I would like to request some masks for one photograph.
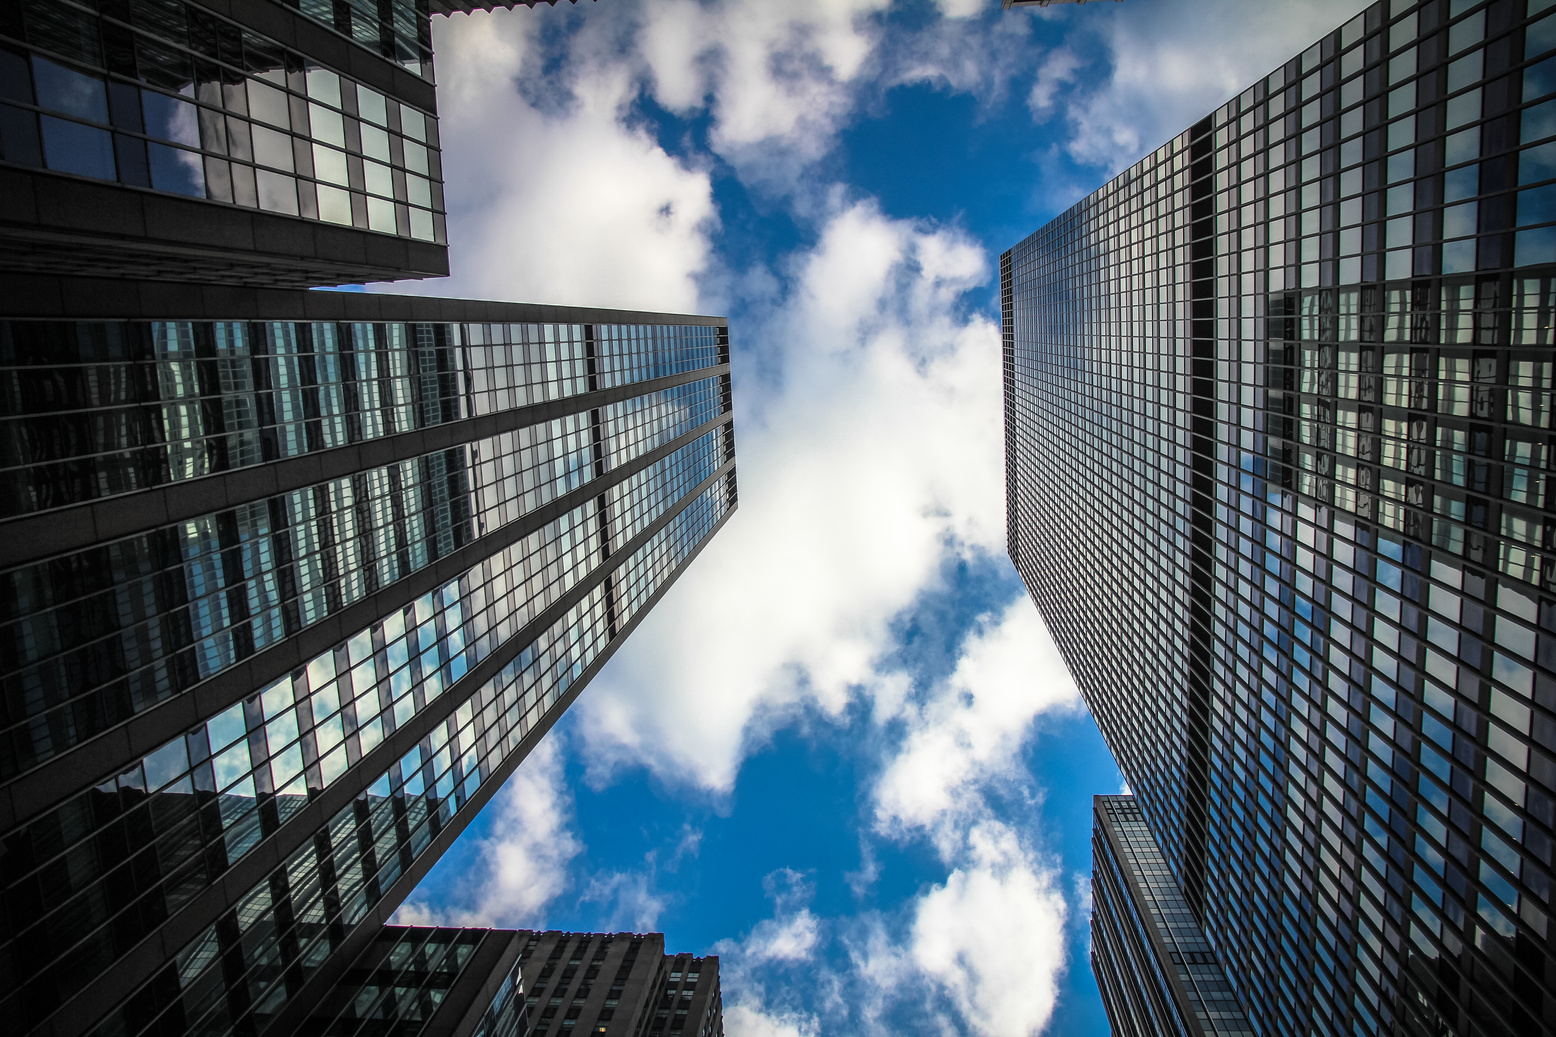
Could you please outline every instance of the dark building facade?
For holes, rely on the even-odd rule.
[[[548,932],[383,925],[296,1030],[299,1037],[554,1037],[589,1034],[640,1037],[724,1037],[717,958],[665,953],[663,934]]]
[[[1137,803],[1130,796],[1094,796],[1092,958],[1104,1005],[1118,1037],[1146,1037],[1157,1034],[1190,1035],[1252,1035],[1246,1019],[1177,881],[1155,843]]]
[[[630,1035],[634,1037],[723,1037],[722,1004],[717,957],[665,953],[663,934],[604,934],[549,931],[529,933],[521,956],[522,976],[529,1009],[530,1032],[537,1037],[564,1037],[577,1033]]]
[[[1122,807],[1099,811],[1094,964],[1118,1033],[1173,1032],[1197,1011],[1157,914],[1164,897],[1182,897],[1173,939],[1203,940],[1255,1033],[1535,1034],[1556,1032],[1556,962],[1550,953],[1552,826],[1556,819],[1556,487],[1550,472],[1556,258],[1556,6],[1548,0],[1393,0],[1374,4],[1001,257],[1010,551],[1127,778],[1150,840],[1106,837]],[[1124,881],[1141,854],[1159,854],[1177,890]]]
[[[0,270],[8,275],[39,274],[303,287],[447,275],[446,223],[432,58],[430,16],[521,5],[525,0],[477,4],[429,0],[15,0],[0,7]]]
[[[519,961],[525,934],[513,931],[478,929],[383,926],[298,1029],[298,1037],[522,1037],[529,1031]]]
[[[290,1005],[308,1005],[402,899],[735,507],[726,329],[717,319],[302,291],[260,307],[313,319],[60,321],[0,322],[0,371],[7,387],[4,634],[3,863],[7,907],[0,953],[4,1012],[37,1033],[291,1032]]]
[[[0,898],[0,1010],[7,1032],[51,1037],[382,1033],[504,1037],[525,1030],[513,934],[385,929],[385,920],[733,511],[736,504],[727,322],[711,317],[299,290],[304,287],[448,272],[426,1],[21,0],[0,10]]]
[[[408,4],[372,4],[372,22],[357,11],[344,34],[309,15],[324,11],[352,15],[356,4],[140,0],[21,0],[0,13],[0,271],[299,287],[448,274],[447,251],[428,16],[407,17]],[[379,6],[394,15],[380,24]]]

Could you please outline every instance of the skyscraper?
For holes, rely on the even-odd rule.
[[[295,1031],[302,1037],[365,1037],[369,1034],[402,1037],[521,1037],[530,1031],[520,969],[525,934],[512,930],[384,926]]]
[[[452,1037],[503,1037],[617,1033],[642,1037],[723,1037],[718,958],[665,954],[663,934],[608,934],[385,926],[298,1030],[300,1037],[354,1037],[365,1033],[436,1034]]]
[[[1250,1035],[1246,1019],[1178,884],[1149,831],[1138,804],[1129,796],[1094,797],[1093,962],[1101,996],[1117,1037],[1143,1037],[1158,1034]]]
[[[448,274],[446,235],[428,18],[406,3],[382,5],[394,17],[380,22],[377,4],[340,4],[186,3],[181,0],[29,0],[5,5],[0,27],[0,270],[99,277],[191,281],[298,287]],[[326,27],[309,14],[344,15],[347,32]]]
[[[384,921],[736,507],[727,324],[722,318],[300,290],[301,286],[446,273],[448,264],[425,4],[30,0],[0,13],[0,781],[0,1014],[13,1032],[64,1037],[297,1032],[382,935]],[[474,943],[438,943],[441,970]]]
[[[13,463],[7,472],[4,765],[7,1013],[61,1032],[84,1032],[116,994],[124,1034],[140,1033],[158,1012],[180,1011],[191,1028],[205,1015],[271,1014],[300,992],[326,949],[369,937],[735,506],[726,335],[719,319],[299,291],[270,301],[314,320],[8,321],[0,325]],[[207,316],[164,301],[163,317]]]
[[[1135,794],[1126,844],[1123,805],[1098,803],[1094,966],[1105,992],[1123,976],[1158,977],[1108,999],[1116,1032],[1208,1032],[1173,947],[1208,947],[1254,1033],[1534,1034],[1556,1032],[1556,963],[1549,951],[1551,835],[1556,803],[1556,498],[1548,486],[1556,261],[1556,7],[1547,0],[1393,0],[1372,5],[1001,257],[1010,551]],[[1158,853],[1176,889],[1116,881]],[[1176,1004],[1153,1029],[1127,1001],[1162,994]],[[1167,924],[1173,940],[1139,938]]]
[[[536,1037],[562,1037],[574,1033],[622,1033],[642,1037],[723,1037],[719,958],[665,953],[663,934],[579,934],[550,931],[542,933],[521,932],[527,938],[522,957],[522,977],[529,1007],[531,1032]]]

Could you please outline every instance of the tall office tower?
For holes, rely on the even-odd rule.
[[[1169,942],[1114,940],[1167,911],[1176,941],[1204,939],[1256,1033],[1531,1034],[1556,1032],[1556,963],[1550,954],[1551,835],[1556,806],[1556,485],[1549,474],[1556,304],[1556,5],[1549,0],[1391,0],[1375,3],[1002,256],[1010,552],[1123,770],[1156,848],[1135,833],[1099,862],[1097,883],[1158,852],[1178,890],[1116,883],[1098,900],[1093,943],[1097,975],[1174,974]],[[1188,990],[1166,981],[1181,1020],[1197,1015]],[[1180,895],[1188,913],[1161,907]]]
[[[715,318],[295,290],[304,287],[448,272],[427,4],[245,0],[23,0],[0,9],[0,887],[0,1012],[8,1032],[65,1037],[295,1034],[362,955],[395,942],[381,925],[736,506],[726,323]],[[445,973],[467,945],[456,940],[415,951]]]
[[[563,1037],[578,1033],[620,1034],[635,1037],[723,1037],[722,1005],[717,956],[697,957],[686,954],[665,954],[663,934],[604,934],[549,931],[529,934],[522,955],[522,980],[527,996],[532,1037]]]
[[[1245,1016],[1180,887],[1150,833],[1138,804],[1129,796],[1095,796],[1094,801],[1093,960],[1102,1000],[1117,1037],[1146,1037],[1157,1034],[1252,1035]]]
[[[734,509],[735,493],[726,331],[720,319],[340,293],[271,293],[263,310],[294,312],[296,319],[217,320],[197,287],[181,301],[163,291],[156,320],[0,322],[0,371],[6,399],[0,677],[5,707],[0,756],[0,867],[5,889],[0,1009],[24,1034],[285,1033],[351,959]]]
[[[86,5],[52,2],[9,5],[0,17],[0,312],[3,433],[0,777],[1,1009],[23,1034],[292,1033],[380,925],[734,507],[726,325],[714,319],[386,297],[316,295],[273,288],[447,272],[426,8],[193,3],[141,0]]]
[[[354,3],[284,5],[268,0],[101,0],[23,0],[0,7],[0,270],[86,277],[218,282],[295,287],[448,274],[441,164],[426,15],[407,21],[398,5],[382,4],[394,19],[365,18]],[[345,36],[308,16],[322,10],[343,15],[350,30]]]
[[[392,1034],[403,1037],[569,1037],[574,1034],[616,1034],[625,1037],[724,1037],[717,956],[665,955],[663,934],[607,934],[384,926],[296,1030],[298,1037],[365,1037],[369,1034]]]

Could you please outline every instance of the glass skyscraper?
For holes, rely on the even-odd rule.
[[[339,294],[326,300],[358,321],[10,321],[0,324],[0,375],[6,387],[7,525],[3,640],[6,939],[1,952],[7,1015],[71,1030],[103,1013],[105,989],[123,996],[99,1034],[178,1031],[255,1028],[297,996],[328,952],[386,917],[731,511],[735,503],[726,328],[717,319]],[[383,320],[436,307],[443,321]]]
[[[0,10],[0,268],[18,272],[299,286],[447,275],[446,230],[428,15],[411,3],[215,2],[196,0],[18,0]]]
[[[1550,953],[1552,826],[1556,819],[1556,479],[1550,477],[1556,293],[1556,4],[1549,0],[1384,0],[1323,38],[1001,257],[1010,552],[1130,784],[1132,800],[1098,800],[1093,964],[1117,1033],[1524,1034],[1556,1033],[1556,961]],[[1232,993],[1243,1017],[1203,1011],[1222,988]]]
[[[41,1037],[342,1034],[514,1037],[527,1030],[515,935],[384,927],[389,916],[736,508],[728,324],[720,318],[299,289],[306,286],[444,274],[448,268],[427,4],[240,0],[23,0],[0,11],[0,1012],[5,1031]]]
[[[302,1037],[366,1037],[370,1035],[465,1037],[558,1037],[562,1035],[619,1033],[639,1037],[724,1037],[718,958],[665,953],[663,933],[622,933],[608,934],[385,926],[296,1032]]]

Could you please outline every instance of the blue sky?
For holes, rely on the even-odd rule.
[[[664,931],[672,949],[721,954],[728,1033],[763,1037],[862,1034],[1090,1034],[1107,1032],[1087,961],[1090,796],[1119,790],[1121,779],[1005,555],[997,268],[999,253],[1363,5],[1359,0],[1131,0],[1001,13],[997,0],[607,1],[434,20],[453,278],[389,291],[728,314],[732,334],[741,510],[410,899],[402,919],[571,929]]]

